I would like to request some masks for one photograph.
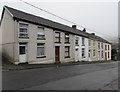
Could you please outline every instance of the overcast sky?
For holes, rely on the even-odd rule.
[[[94,32],[98,35],[105,38],[106,39],[110,41],[111,41],[115,40],[118,36],[118,4],[117,0],[104,0],[104,2],[101,2],[101,0],[91,0],[91,2],[86,0],[79,0],[82,2],[72,2],[74,1],[69,2],[64,0],[61,0],[65,2],[56,2],[52,0],[53,1],[49,2],[46,0],[44,1],[46,2],[41,2],[41,0],[34,0],[34,2],[30,2],[29,0],[24,0],[22,1],[26,1],[32,4],[48,11],[66,19],[74,22],[78,24],[83,26],[84,28],[88,28],[88,30],[87,31],[91,33]],[[4,3],[2,0],[0,3],[0,15],[1,17],[2,10],[4,5],[6,5],[20,10],[23,11],[39,16],[64,24],[69,26],[73,25],[73,24],[62,20],[44,12],[30,6],[18,0],[11,0],[13,1],[8,0],[4,0]],[[79,26],[77,28],[82,30],[83,28]]]

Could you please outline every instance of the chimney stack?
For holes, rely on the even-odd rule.
[[[76,25],[72,25],[72,28],[76,29]]]
[[[95,33],[90,33],[93,35],[95,35]]]
[[[83,32],[86,32],[86,29],[84,27]]]

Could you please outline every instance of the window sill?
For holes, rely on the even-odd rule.
[[[46,58],[46,56],[38,56],[35,58]]]
[[[62,43],[60,42],[54,42],[57,43]]]
[[[28,37],[20,37],[18,38],[29,39],[29,37]]]
[[[65,42],[65,44],[70,44],[70,42]]]
[[[81,45],[84,46],[86,45]]]
[[[44,38],[37,38],[37,40],[47,40]]]
[[[70,56],[66,56],[68,57],[64,57],[66,58],[70,58]]]

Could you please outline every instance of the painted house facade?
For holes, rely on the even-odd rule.
[[[83,34],[79,31],[75,29],[62,24],[51,21],[43,18],[26,13],[9,7],[5,6],[3,10],[2,17],[1,25],[2,43],[1,42],[2,46],[3,54],[8,57],[11,58],[11,61],[16,64],[23,63],[27,62],[27,63],[31,64],[44,63],[49,63],[62,62],[60,63],[75,61],[75,43],[74,38],[75,40],[75,35],[81,35]]]
[[[78,61],[88,61],[88,38],[86,37],[79,36],[75,36],[75,59],[76,63]]]
[[[79,61],[93,61],[102,60],[110,60],[111,58],[111,45],[107,41],[99,40],[95,38],[97,36],[89,34],[81,31],[75,28],[77,27],[74,25],[71,27],[46,19],[36,16],[5,6],[4,6],[2,14],[0,26],[1,28],[0,34],[2,34],[2,40],[0,44],[2,45],[2,51],[3,55],[10,59],[14,64],[24,63],[33,64],[38,64],[57,63],[61,63]],[[102,58],[101,60],[101,55],[98,60],[98,51],[100,51],[101,54],[102,52],[101,48],[98,50],[98,41],[102,42],[103,43],[107,46],[107,49],[104,48],[103,51],[104,59]],[[105,52],[106,54],[106,59],[105,58]]]

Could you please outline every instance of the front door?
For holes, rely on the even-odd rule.
[[[77,47],[75,50],[75,61],[79,61],[79,49]]]
[[[56,62],[60,62],[60,47],[59,46],[55,46],[55,60]]]
[[[20,43],[19,46],[19,61],[20,63],[24,63],[27,62],[27,44],[25,43]]]
[[[105,60],[107,60],[107,52],[105,52]]]

